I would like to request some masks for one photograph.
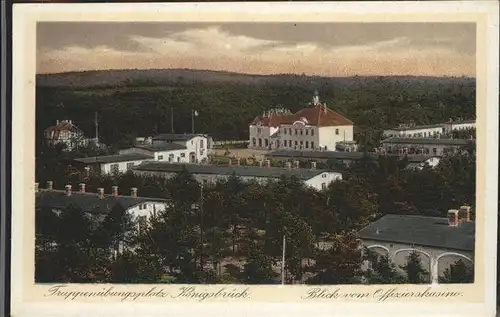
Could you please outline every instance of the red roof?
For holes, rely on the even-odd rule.
[[[268,117],[257,116],[252,122],[252,125],[257,125],[259,124],[263,126],[270,127],[279,127],[279,126],[283,121],[294,117],[293,115],[276,115],[272,115]]]
[[[45,130],[45,132],[60,131],[69,131],[71,130],[73,126],[71,123],[67,122],[61,122],[54,126],[52,126],[50,127]]]

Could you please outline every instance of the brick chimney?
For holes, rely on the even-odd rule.
[[[285,162],[285,168],[287,169],[291,169],[292,167],[292,163],[290,162]]]
[[[53,191],[53,181],[47,181],[47,188],[49,191]]]
[[[298,161],[294,161],[294,166],[297,170],[300,166],[300,162]]]
[[[472,207],[464,205],[459,208],[458,218],[460,223],[465,222],[469,222],[471,221],[471,217],[470,212],[471,208]]]
[[[86,191],[86,185],[85,183],[81,183],[79,184],[80,188],[80,192],[82,193],[85,193]]]
[[[458,215],[459,211],[455,209],[451,209],[449,210],[448,211],[448,222],[449,226],[454,227],[458,226]]]
[[[35,187],[34,185],[35,193],[37,193],[39,192],[39,183],[37,182],[35,182]]]
[[[98,196],[100,199],[104,199],[104,188],[99,188],[97,189],[98,195]]]
[[[66,191],[66,195],[69,196],[71,196],[72,192],[72,186],[69,184],[65,186]]]
[[[118,186],[112,186],[112,195],[115,197],[119,196],[118,195]]]
[[[311,161],[311,169],[316,169],[317,164],[314,160],[312,163]]]
[[[137,198],[137,193],[138,189],[136,187],[132,187],[134,188],[131,188],[131,197],[133,198]]]

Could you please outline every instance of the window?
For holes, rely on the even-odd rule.
[[[177,162],[180,162],[181,158],[179,157],[177,157]]]
[[[314,136],[315,132],[314,133],[314,129],[315,128],[311,129],[311,136]]]
[[[306,141],[305,144],[305,148],[309,148],[309,141]],[[306,131],[307,131],[307,130],[306,129]]]
[[[254,138],[252,138],[252,145],[255,146],[256,146],[256,139]]]
[[[194,143],[194,140],[191,140],[191,145],[195,144]]]
[[[284,135],[288,134],[287,133],[287,129],[285,128],[282,130],[284,131]]]
[[[261,147],[262,147],[262,139],[259,138],[258,141],[258,146]]]
[[[300,135],[303,135],[303,129],[300,129]]]
[[[258,134],[261,134],[262,132],[262,128],[258,128],[257,130]]]
[[[322,183],[322,190],[325,190],[326,188],[326,183]]]
[[[158,159],[159,161],[163,160],[163,155],[158,155]]]
[[[295,147],[297,147],[298,143],[299,142],[295,141],[294,142]]]
[[[119,172],[119,164],[112,164],[110,168],[111,168],[111,173],[114,173],[115,174]]]
[[[303,142],[301,139],[300,143],[300,147],[302,150],[303,146]]]
[[[314,141],[311,141],[311,148],[314,149]]]
[[[322,174],[322,178],[326,178],[327,175],[326,174]]]
[[[295,129],[295,135],[298,135],[298,129]]]
[[[289,130],[289,134],[292,135],[292,131],[290,127],[288,130]]]
[[[269,145],[269,140],[268,139],[264,139],[265,146],[268,147]]]
[[[185,153],[181,153],[180,156],[180,157],[184,158],[186,154]]]
[[[437,153],[437,148],[433,148],[432,151],[435,156]]]
[[[134,165],[134,163],[132,162],[129,163],[128,162],[126,166],[127,170],[133,169],[132,168]]]
[[[338,135],[339,135],[339,129],[335,129],[335,134]]]
[[[204,140],[200,140],[200,148],[204,148]]]
[[[174,160],[174,155],[173,154],[169,154],[168,160],[169,162],[173,162]]]
[[[305,131],[306,136],[307,135],[309,135],[309,130],[307,128]]]

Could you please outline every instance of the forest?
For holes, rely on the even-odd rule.
[[[286,259],[286,283],[329,284],[362,283],[428,283],[428,270],[421,265],[418,256],[410,255],[402,273],[386,259],[359,250],[356,234],[358,230],[387,213],[414,214],[445,217],[448,209],[461,204],[475,205],[475,155],[457,155],[447,157],[435,168],[408,171],[402,161],[392,157],[366,158],[344,168],[343,181],[334,183],[325,191],[319,192],[306,187],[298,179],[286,178],[265,184],[243,182],[235,175],[214,185],[200,185],[188,172],[182,172],[172,179],[142,178],[129,174],[110,176],[87,175],[82,173],[63,173],[54,178],[56,188],[63,189],[65,184],[72,184],[76,189],[80,182],[86,182],[87,192],[95,192],[98,187],[110,188],[113,184],[124,190],[137,186],[139,196],[165,198],[169,201],[165,211],[155,216],[147,226],[138,226],[118,204],[101,223],[92,222],[77,206],[70,206],[58,217],[50,210],[37,210],[37,233],[36,278],[38,282],[198,283],[276,283],[280,280],[278,263],[281,258],[283,234],[287,238]],[[463,263],[458,262],[441,277],[441,282],[470,282],[473,274]],[[362,271],[363,260],[362,254],[374,263],[369,271]],[[116,250],[119,244],[129,250],[117,255],[109,250]]]
[[[171,122],[176,133],[191,133],[191,110],[196,109],[199,114],[195,119],[195,132],[208,134],[216,140],[248,140],[248,124],[265,110],[275,107],[285,107],[294,112],[308,106],[315,89],[319,91],[321,101],[354,122],[356,139],[363,149],[369,150],[378,144],[382,130],[404,123],[428,124],[445,122],[452,118],[475,119],[475,78],[421,78],[377,77],[373,78],[355,77],[341,80],[336,78],[321,81],[307,78],[300,82],[275,81],[257,84],[232,82],[194,82],[184,79],[161,84],[157,82],[129,82],[118,87],[86,87],[82,88],[38,86],[36,97],[37,121],[37,135],[41,135],[44,129],[55,124],[56,120],[70,119],[90,137],[95,137],[94,116],[98,113],[100,124],[99,132],[101,141],[111,147],[123,147],[131,144],[136,136],[147,136],[159,133],[170,133],[172,129]]]

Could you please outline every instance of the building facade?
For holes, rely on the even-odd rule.
[[[353,141],[354,136],[353,127],[353,123],[338,113],[319,102],[319,97],[316,91],[312,103],[307,107],[293,114],[288,111],[274,112],[255,118],[249,127],[249,148],[268,150],[282,149],[287,150],[298,150],[305,151],[324,150],[335,151],[337,143],[344,142]]]
[[[196,180],[201,183],[216,183],[217,181],[226,180],[233,175],[240,177],[244,181],[255,181],[263,183],[273,180],[278,180],[282,177],[295,177],[302,181],[305,185],[318,190],[325,190],[331,183],[342,179],[342,174],[339,172],[323,170],[313,168],[309,169],[301,168],[297,168],[298,162],[296,162],[295,167],[289,166],[284,168],[270,167],[268,161],[263,167],[253,166],[226,166],[206,165],[174,164],[155,162],[149,162],[133,167],[134,174],[141,176],[153,176],[167,179],[173,177],[184,169],[193,175]]]
[[[387,215],[363,229],[357,234],[363,246],[381,255],[386,256],[399,268],[407,263],[407,258],[413,251],[419,255],[423,268],[429,272],[429,280],[433,283],[438,283],[439,276],[443,275],[444,271],[459,260],[463,260],[466,265],[472,267],[474,262],[475,224],[471,219],[469,206],[463,206],[458,210],[448,210],[448,218],[430,217],[407,215]]]
[[[475,120],[450,120],[451,121],[444,123],[432,124],[428,125],[402,124],[396,128],[389,129],[383,131],[383,137],[388,138],[392,137],[411,138],[438,138],[444,135],[451,133],[453,131],[460,130],[475,129]]]

